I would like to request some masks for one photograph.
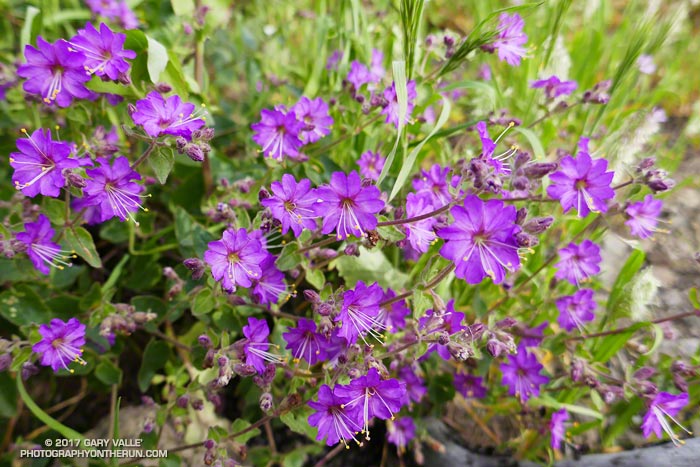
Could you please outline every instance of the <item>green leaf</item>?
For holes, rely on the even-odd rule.
[[[531,398],[528,402],[530,406],[535,407],[541,405],[552,408],[556,410],[565,409],[569,412],[576,413],[581,415],[603,420],[604,418],[603,414],[596,410],[581,406],[565,403],[558,402],[558,401],[547,395],[542,395],[544,396]]]
[[[641,322],[633,325],[620,333],[601,337],[593,354],[593,361],[601,363],[605,363],[613,356],[626,344],[636,331],[650,324],[645,322]]]
[[[96,92],[113,94],[121,96],[130,97],[134,97],[134,92],[133,88],[117,83],[109,81],[105,81],[94,75],[93,78],[84,85],[89,89]]]
[[[139,389],[144,393],[149,387],[153,377],[165,364],[168,359],[170,351],[169,346],[163,341],[152,339],[145,348],[141,366],[139,370],[137,378]]]
[[[10,322],[18,326],[47,322],[51,316],[51,311],[44,302],[41,296],[26,284],[18,284],[12,289],[5,291],[0,294],[0,315]]]
[[[700,309],[700,293],[699,293],[697,288],[694,287],[689,290],[688,296],[689,300],[695,309]]]
[[[280,416],[280,420],[294,432],[307,436],[310,439],[315,439],[317,432],[317,428],[312,426],[308,422],[308,417],[314,411],[309,407],[305,405],[298,408],[293,411],[287,412]]]
[[[174,13],[178,16],[192,16],[194,12],[195,5],[193,0],[171,0],[171,5]]]
[[[100,381],[109,386],[114,385],[120,385],[122,380],[122,370],[116,366],[109,360],[104,359],[95,367],[95,375]]]
[[[43,411],[30,397],[25,388],[21,377],[16,378],[17,389],[24,403],[35,416],[46,425],[60,434],[67,439],[84,439],[82,434],[66,426]]]
[[[638,414],[643,410],[644,404],[640,397],[637,397],[618,405],[624,409],[622,413],[613,418],[615,422],[606,430],[602,440],[603,446],[608,447],[613,445],[616,438],[630,429],[630,426],[633,426],[632,418]]]
[[[101,268],[102,264],[91,235],[87,230],[82,227],[73,227],[73,228],[65,230],[65,236],[68,246],[87,262],[91,266],[94,268]]]
[[[384,166],[377,181],[376,185],[380,186],[385,177],[387,176],[394,160],[396,152],[404,130],[407,111],[408,98],[407,93],[407,83],[405,65],[405,61],[395,61],[392,63],[393,75],[398,104],[398,123],[397,136],[393,147],[391,151],[388,155]]]
[[[125,31],[126,39],[124,44],[124,48],[130,50],[134,51],[138,53],[148,50],[148,40],[146,35],[141,31],[137,29],[132,29]]]
[[[233,439],[237,442],[244,444],[249,440],[257,436],[261,433],[259,429],[256,428],[234,438]],[[236,419],[232,424],[229,433],[235,433],[243,430],[249,427],[251,424],[249,421],[241,419]]]
[[[165,69],[169,60],[167,49],[159,42],[147,35],[145,35],[148,45],[148,55],[147,66],[149,77],[153,83],[158,83],[161,74]]]
[[[634,250],[630,255],[618,275],[610,293],[606,307],[607,314],[610,316],[616,311],[616,307],[620,302],[624,296],[625,288],[644,263],[645,257],[645,253],[640,250]]]
[[[281,252],[275,263],[278,269],[282,271],[286,271],[291,269],[295,267],[300,264],[303,260],[303,256],[297,252],[299,249],[299,245],[296,243],[290,243],[284,247]]]
[[[216,300],[213,296],[211,289],[203,289],[194,297],[192,305],[192,314],[195,316],[199,316],[204,315],[212,311],[216,304]]]
[[[65,201],[57,199],[47,197],[42,200],[42,213],[46,214],[52,224],[60,225],[64,225],[65,221],[66,212],[66,208]]]
[[[533,151],[535,160],[545,160],[546,154],[542,144],[538,136],[531,130],[526,128],[520,127],[515,127],[514,130],[519,133],[526,137]]]
[[[306,270],[306,280],[313,286],[318,290],[322,289],[325,284],[325,277],[323,273],[320,269],[312,269],[310,268]]]
[[[390,287],[396,290],[403,289],[407,284],[408,280],[408,276],[404,273],[394,268],[390,261],[385,256],[382,251],[378,249],[368,250],[360,246],[360,257],[353,257],[343,256],[332,262],[336,265],[340,274],[346,281],[347,287],[354,287],[358,280],[362,280],[368,284],[376,281],[384,288]]]
[[[25,16],[25,20],[20,33],[20,48],[21,52],[24,52],[25,46],[34,42],[40,31],[42,22],[42,18],[41,11],[35,7],[28,5]]]
[[[417,157],[423,147],[447,121],[449,117],[451,109],[451,105],[449,99],[442,97],[443,103],[441,113],[434,127],[425,139],[423,139],[409,154],[407,158],[402,165],[388,200],[392,200],[403,186],[410,175],[411,174]]]
[[[9,372],[2,372],[0,375],[0,418],[5,418],[9,419],[15,415],[17,410],[17,389],[12,377],[10,376]]]
[[[169,175],[173,168],[175,156],[172,148],[168,147],[160,147],[156,152],[152,153],[148,159],[150,165],[153,170],[156,177],[161,184],[165,184]]]

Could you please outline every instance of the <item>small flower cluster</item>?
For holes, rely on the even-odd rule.
[[[254,132],[253,140],[261,146],[261,152],[267,157],[281,161],[286,157],[298,160],[304,160],[305,156],[299,151],[305,145],[314,143],[330,133],[330,129],[333,124],[333,119],[329,114],[329,107],[322,98],[310,99],[304,96],[288,110],[285,106],[278,105],[272,109],[264,109],[261,113],[261,121],[250,126]]]

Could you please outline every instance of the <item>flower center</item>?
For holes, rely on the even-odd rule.
[[[576,181],[575,186],[576,190],[582,190],[587,188],[588,186],[587,182],[585,179],[581,179]]]
[[[290,201],[286,201],[285,200],[284,205],[285,210],[291,213],[292,212],[296,209],[296,205],[294,202]]]
[[[228,258],[229,262],[236,264],[240,262],[240,258],[238,254],[239,253],[233,252],[228,254]]]
[[[57,338],[52,341],[52,346],[55,350],[56,349],[60,347],[64,344],[64,340],[61,338]]]

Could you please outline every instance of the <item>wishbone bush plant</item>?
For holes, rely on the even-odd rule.
[[[660,230],[664,194],[675,185],[667,173],[679,161],[648,144],[630,142],[631,123],[660,126],[671,89],[682,97],[688,85],[675,79],[683,38],[673,12],[631,3],[624,11],[565,0],[509,6],[486,1],[468,2],[348,2],[101,1],[3,4],[0,90],[4,149],[0,273],[2,440],[7,460],[51,437],[80,438],[106,415],[113,437],[121,437],[116,415],[127,406],[147,406],[138,423],[144,449],[168,449],[160,465],[179,465],[192,449],[201,449],[192,465],[298,465],[328,461],[348,446],[351,452],[389,441],[401,459],[423,460],[426,449],[437,449],[425,420],[466,406],[486,431],[496,417],[510,417],[518,434],[499,440],[498,450],[545,463],[578,450],[583,440],[598,451],[630,432],[680,445],[698,402],[698,360],[658,354],[666,322],[687,318],[697,326],[698,296],[692,294],[684,309],[645,318],[628,311],[646,275],[644,249]],[[612,226],[632,246],[624,263],[608,263],[602,245]],[[174,427],[176,439],[163,439],[165,425]],[[618,279],[603,282],[602,267]]]

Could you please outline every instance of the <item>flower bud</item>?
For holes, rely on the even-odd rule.
[[[306,289],[303,293],[305,299],[310,302],[314,305],[317,305],[321,303],[321,298],[319,294],[315,291],[311,289]]]
[[[518,324],[517,320],[511,317],[506,317],[505,319],[501,320],[496,323],[496,327],[500,329],[507,329],[512,327]]]
[[[176,401],[176,405],[181,408],[187,408],[187,406],[189,402],[189,397],[188,395],[185,395],[178,397]]]
[[[172,86],[166,83],[160,82],[155,85],[155,89],[158,93],[165,94],[171,91],[172,91]]]
[[[333,311],[333,307],[329,304],[325,302],[318,304],[316,311],[322,316],[330,316]]]
[[[683,392],[687,392],[688,390],[688,384],[684,377],[679,374],[673,374],[672,377],[674,384],[679,390]]]
[[[527,208],[523,207],[519,208],[516,212],[515,224],[520,225],[522,225],[525,220],[527,216],[528,212]]]
[[[443,345],[448,345],[450,341],[450,335],[447,331],[443,331],[439,333],[438,340],[438,344]]]
[[[552,172],[557,169],[557,164],[553,162],[545,162],[543,163],[531,163],[523,167],[523,172],[525,176],[531,179],[539,179]]]
[[[638,380],[646,380],[650,378],[656,374],[656,369],[655,369],[651,367],[642,367],[634,373],[633,377]]]
[[[247,377],[252,376],[257,374],[257,370],[251,365],[240,363],[235,363],[232,368],[234,373],[242,377]]]
[[[205,271],[205,266],[203,262],[197,258],[189,258],[183,261],[183,265],[192,272],[192,279],[197,280],[201,279]]]
[[[484,333],[487,328],[481,323],[474,323],[473,325],[467,326],[463,333],[464,335],[469,337],[472,341],[476,341],[480,340]]]
[[[192,160],[196,162],[202,162],[204,159],[204,153],[198,145],[194,144],[190,144],[185,147],[185,152],[188,157]]]
[[[10,368],[13,360],[11,354],[7,353],[0,355],[0,372],[3,372]]]
[[[583,377],[585,369],[585,363],[582,359],[574,358],[571,368],[571,377],[572,381],[577,382],[581,381]]]
[[[273,398],[273,396],[268,392],[264,392],[261,396],[259,400],[259,405],[261,410],[266,413],[270,412],[274,407]]]
[[[147,417],[144,421],[142,432],[147,434],[152,432],[155,427],[155,423],[153,419],[149,417]]]
[[[28,361],[22,364],[21,371],[21,378],[25,381],[31,377],[39,373],[39,368],[31,362]]]
[[[533,218],[523,224],[523,230],[526,232],[535,235],[540,234],[547,230],[553,224],[554,218],[552,217],[536,217],[538,218]]]
[[[453,358],[459,361],[464,361],[473,356],[474,354],[473,350],[469,347],[458,344],[454,342],[450,342],[447,346],[448,350]]]
[[[531,160],[531,156],[529,152],[523,151],[518,151],[514,159],[514,163],[513,164],[515,168],[519,168],[524,166],[526,164]]]
[[[347,245],[344,250],[345,255],[350,256],[354,256],[358,257],[360,256],[360,252],[359,247],[356,243],[352,243],[348,245]]]
[[[513,179],[512,184],[513,188],[517,190],[528,190],[530,187],[529,179],[523,176],[518,176]]]
[[[207,349],[211,349],[212,343],[211,339],[208,335],[204,334],[203,334],[198,337],[198,341],[199,345]]]
[[[76,188],[81,189],[85,188],[88,185],[85,179],[79,175],[74,173],[69,169],[64,169],[63,174],[64,178],[69,185]]]
[[[488,352],[492,357],[497,358],[506,353],[507,351],[506,346],[493,336],[487,342],[486,348]]]
[[[203,402],[201,399],[197,398],[196,399],[192,399],[191,404],[192,408],[197,411],[199,411],[203,410]]]

